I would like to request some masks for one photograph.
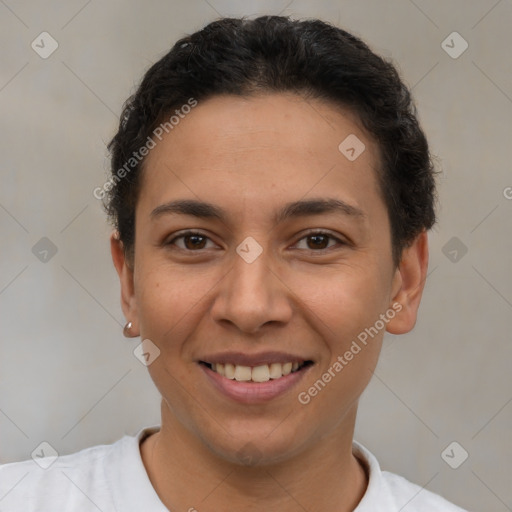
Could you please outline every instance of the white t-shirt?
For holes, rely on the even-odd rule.
[[[44,469],[53,459],[41,456],[36,463],[33,459],[0,465],[0,512],[99,512],[168,512],[152,486],[142,461],[139,445],[145,437],[159,430],[159,426],[142,428],[136,436],[125,436],[113,444],[93,446],[75,453],[58,457],[47,469]],[[433,493],[416,485],[397,475],[381,470],[378,461],[366,448],[354,441],[353,452],[366,466],[369,474],[369,484],[363,498],[354,512],[467,512]]]

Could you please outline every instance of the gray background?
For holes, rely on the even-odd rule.
[[[107,165],[105,144],[114,133],[121,106],[149,65],[167,52],[173,41],[222,15],[289,14],[295,17],[322,17],[360,36],[376,50],[396,63],[415,96],[423,126],[441,167],[439,224],[430,234],[431,259],[428,279],[417,325],[412,334],[387,337],[377,372],[362,399],[355,437],[375,453],[383,466],[471,510],[512,511],[512,393],[510,376],[512,299],[511,259],[512,249],[512,186],[511,160],[512,78],[512,0],[446,1],[437,0],[275,1],[190,0],[181,2],[87,1],[48,2],[0,0],[0,98],[1,152],[0,225],[2,241],[0,271],[1,354],[0,359],[0,463],[26,459],[45,440],[64,455],[95,444],[110,443],[147,425],[159,424],[159,397],[144,367],[131,353],[141,340],[123,338],[118,279],[111,261],[104,213],[91,191],[104,183]],[[457,470],[445,463],[440,453],[455,440],[470,454]],[[30,45],[45,30],[60,44],[51,56],[43,60]],[[440,44],[455,30],[470,44],[459,58],[451,58]],[[57,247],[56,255],[40,253],[43,236]],[[458,447],[450,455],[456,462],[463,452]],[[458,51],[461,42],[447,42]]]

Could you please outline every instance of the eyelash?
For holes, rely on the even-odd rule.
[[[296,244],[306,238],[311,237],[315,235],[320,235],[328,237],[328,238],[337,242],[341,245],[348,245],[347,243],[334,236],[330,233],[326,231],[319,230],[315,230],[307,233],[301,238],[296,242]],[[206,239],[210,240],[209,237],[200,232],[194,231],[187,231],[175,237],[164,245],[168,246],[175,245],[174,241],[184,238],[188,236],[199,236]],[[317,253],[330,250],[333,247],[327,247],[327,248],[315,250],[316,249],[302,249],[312,253]],[[184,249],[178,246],[178,249],[188,252],[200,252],[206,249],[200,249],[196,250]]]

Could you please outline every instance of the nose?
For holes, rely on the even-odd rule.
[[[280,277],[277,269],[279,265],[273,265],[268,250],[264,250],[254,261],[249,262],[237,254],[234,258],[234,264],[220,282],[218,291],[211,312],[214,320],[219,323],[232,326],[247,334],[255,334],[262,330],[269,325],[282,326],[289,322],[293,313],[291,299],[293,295],[289,287]]]

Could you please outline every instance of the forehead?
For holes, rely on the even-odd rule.
[[[378,147],[364,131],[355,115],[333,104],[289,94],[278,93],[247,97],[217,96],[201,102],[159,140],[145,160],[140,201],[142,208],[147,210],[172,199],[199,199],[223,204],[226,211],[232,207],[236,215],[243,213],[254,218],[267,213],[275,218],[275,211],[270,207],[273,202],[288,203],[308,196],[337,198],[361,210],[383,205],[377,182]]]

